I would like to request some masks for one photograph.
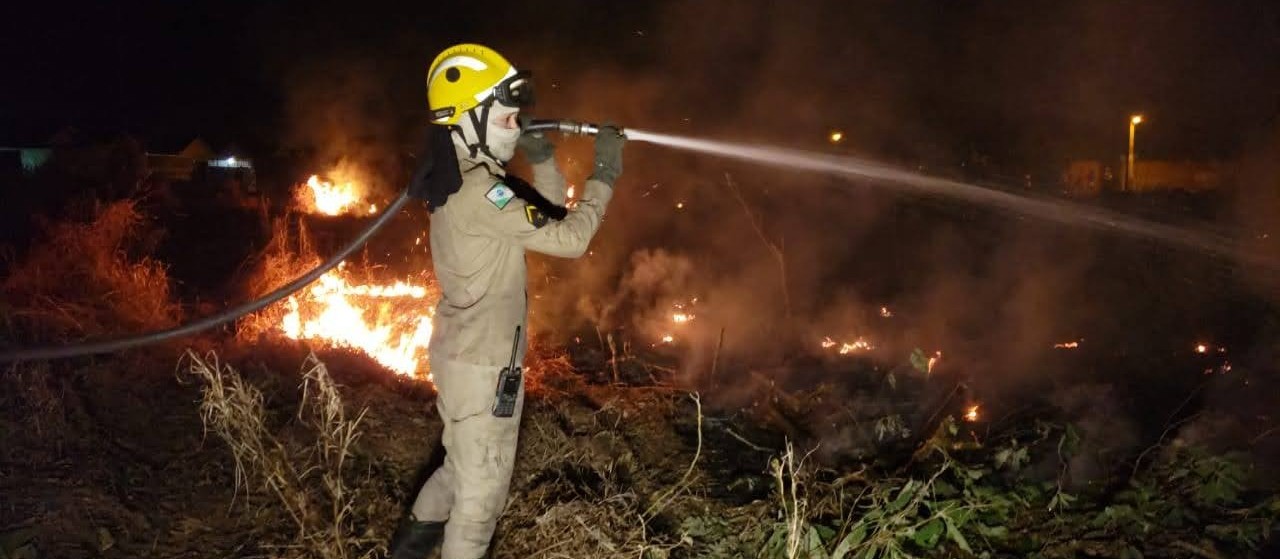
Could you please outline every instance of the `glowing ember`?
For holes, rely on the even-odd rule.
[[[931,374],[936,364],[941,360],[942,356],[942,352],[940,350],[935,352],[935,355],[929,358],[926,369],[926,374]]]
[[[1054,348],[1059,349],[1077,349],[1080,345],[1080,341],[1071,341],[1069,342],[1058,343],[1054,344]]]
[[[1208,346],[1204,344],[1199,344],[1194,347],[1196,353],[1205,354],[1208,350]]]
[[[838,352],[842,355],[857,351],[863,351],[873,349],[873,346],[863,338],[860,338],[852,342],[843,343]]]
[[[678,202],[676,205],[676,209],[678,209],[679,210],[684,208],[684,203],[682,202]]]
[[[976,422],[979,418],[979,413],[980,405],[973,405],[969,407],[964,415],[964,420],[971,422]]]
[[[680,312],[681,313],[674,313],[672,316],[672,320],[674,323],[681,324],[686,323],[694,319],[694,315]]]
[[[841,355],[846,355],[851,353],[867,351],[874,349],[874,346],[864,338],[860,337],[848,342],[837,342],[829,337],[824,337],[820,342],[822,349],[829,349],[838,346],[837,352]]]
[[[406,376],[417,376],[420,366],[426,362],[428,345],[431,337],[433,308],[426,306],[424,300],[430,292],[427,286],[400,281],[389,284],[352,284],[341,267],[322,276],[315,284],[285,301],[287,312],[278,327],[287,338],[319,341],[335,347],[347,347],[360,350],[391,370]]]
[[[890,318],[894,316],[892,312],[885,306],[880,307],[879,313],[882,318]]]
[[[665,335],[661,338],[661,342],[669,344],[674,342],[674,338],[672,335],[669,334]]]
[[[828,138],[829,142],[833,144],[837,144],[842,142],[844,138],[844,135],[842,131],[836,130],[829,133]]]

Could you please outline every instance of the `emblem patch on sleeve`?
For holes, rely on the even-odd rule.
[[[549,217],[539,209],[532,205],[526,205],[525,212],[528,222],[536,228],[540,228],[546,225],[549,221]]]
[[[497,182],[486,192],[485,197],[496,207],[500,210],[504,208],[515,196],[514,192],[512,189],[501,182]]]

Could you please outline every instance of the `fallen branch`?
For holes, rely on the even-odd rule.
[[[1207,384],[1207,381],[1198,385],[1195,389],[1190,392],[1184,400],[1170,415],[1166,422],[1166,427],[1156,442],[1156,443],[1144,450],[1135,460],[1134,464],[1130,477],[1136,476],[1142,462],[1148,453],[1161,446],[1169,433],[1201,415],[1199,412],[1177,422],[1172,421],[1193,399]]]
[[[697,421],[697,445],[694,457],[680,480],[654,502],[645,512],[643,516],[650,520],[671,502],[679,493],[687,487],[688,480],[700,458],[703,441],[703,434],[702,430],[703,418],[700,396],[696,393],[689,395],[696,405]]]

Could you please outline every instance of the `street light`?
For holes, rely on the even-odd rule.
[[[1143,122],[1143,115],[1134,115],[1130,117],[1129,136],[1129,146],[1126,170],[1126,190],[1133,190],[1135,187],[1134,180],[1135,182],[1135,158],[1134,143],[1136,128],[1137,125]]]

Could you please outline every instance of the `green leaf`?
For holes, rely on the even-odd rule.
[[[817,532],[823,542],[829,542],[837,535],[835,530],[828,526],[821,524],[814,524],[813,527]]]
[[[1001,468],[1008,462],[1010,457],[1012,454],[1012,449],[1004,448],[999,450],[994,454],[993,459],[994,463],[997,468]]]
[[[967,540],[960,531],[952,520],[944,516],[943,517],[946,529],[947,537],[954,543],[964,551],[972,553],[972,550]]]
[[[912,537],[912,540],[923,549],[930,550],[936,547],[945,529],[945,524],[940,518],[935,518],[918,529]]]
[[[807,532],[803,550],[807,559],[828,559],[820,536],[816,528],[810,526]]]
[[[785,524],[776,524],[764,546],[765,556],[776,557],[785,557],[786,538],[788,529]]]
[[[928,358],[921,349],[915,347],[910,356],[910,362],[913,368],[922,373],[928,373]]]
[[[941,497],[950,497],[959,494],[959,491],[951,483],[941,479],[937,479],[933,484],[933,491],[936,496]]]
[[[891,513],[895,513],[905,508],[910,501],[914,497],[917,483],[915,480],[909,480],[899,492],[897,496],[886,508],[886,512]]]
[[[975,523],[975,525],[977,532],[985,537],[997,539],[1002,539],[1008,536],[1009,532],[1007,526],[990,526],[980,523]]]
[[[1049,502],[1048,509],[1050,511],[1069,508],[1077,499],[1077,498],[1065,492],[1058,491]]]
[[[1081,440],[1079,433],[1072,424],[1067,424],[1063,435],[1059,442],[1059,449],[1064,456],[1073,456],[1078,450]]]
[[[865,539],[867,535],[867,525],[864,521],[859,521],[852,530],[837,546],[831,555],[831,559],[843,559],[850,552],[858,547]]]

